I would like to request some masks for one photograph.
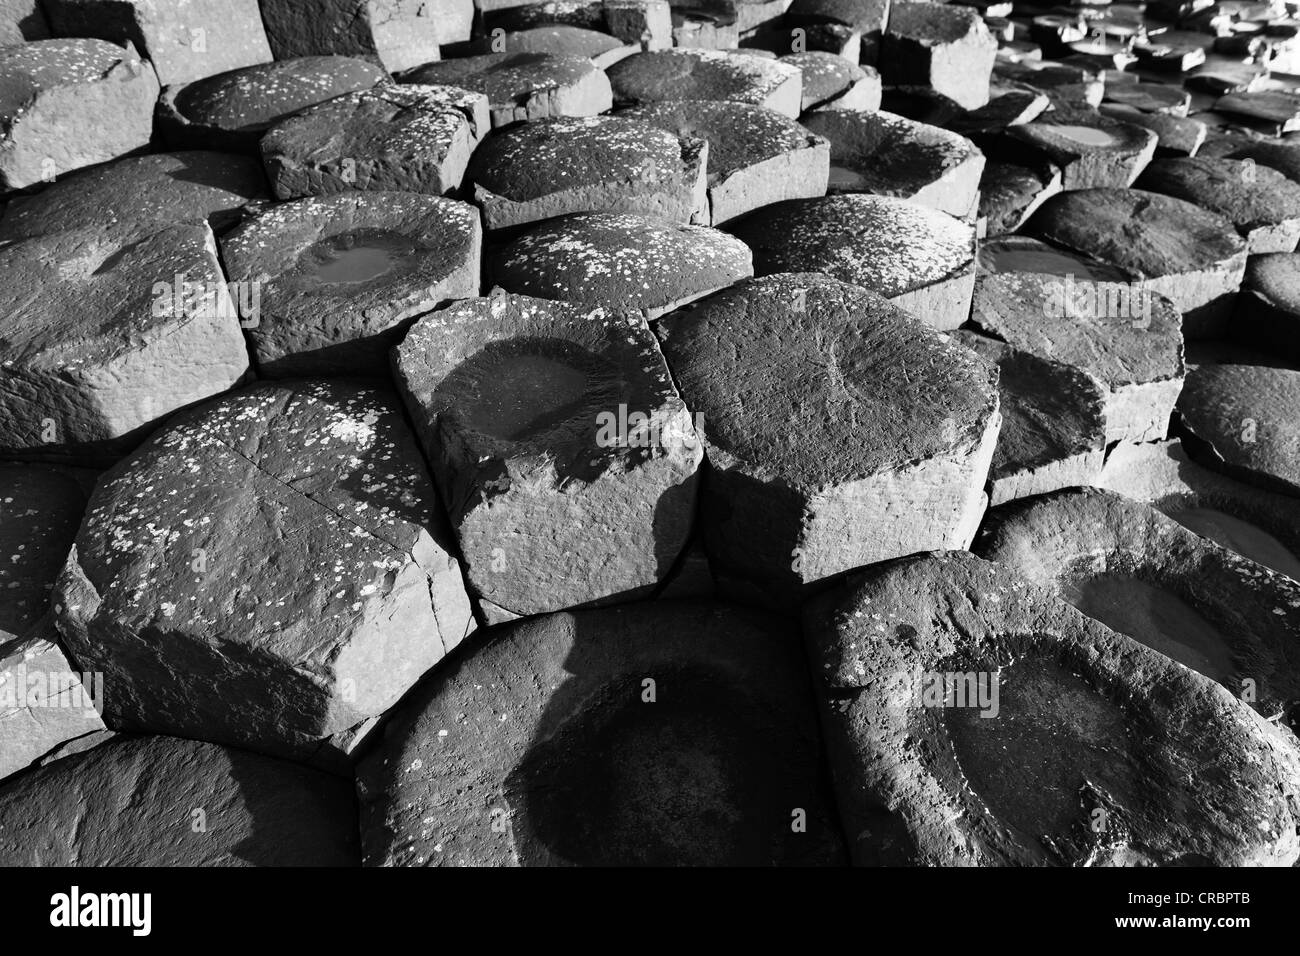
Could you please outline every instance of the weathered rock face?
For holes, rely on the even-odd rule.
[[[676,224],[646,216],[592,213],[569,216],[537,227],[496,252],[487,269],[494,282],[512,293],[618,309],[638,309],[651,319],[753,274],[750,250],[733,236],[707,227]]]
[[[641,105],[666,101],[699,100],[731,101],[766,107],[790,117],[797,117],[801,111],[802,93],[801,73],[796,67],[760,56],[716,50],[678,49],[642,53],[625,59],[609,68],[608,73],[616,102],[621,105]]]
[[[395,364],[400,385],[456,530],[469,579],[485,616],[493,621],[568,608],[605,599],[643,595],[665,578],[689,536],[695,508],[696,472],[703,457],[699,441],[656,342],[641,316],[520,296],[496,295],[462,302],[420,320],[396,352]]]
[[[966,7],[927,3],[895,2],[889,6],[888,22],[883,39],[880,66],[885,83],[896,86],[926,86],[969,110],[980,107],[989,101],[989,82],[998,45],[975,10]]]
[[[58,176],[94,164],[108,161],[149,145],[154,104],[159,92],[157,77],[132,49],[95,39],[52,39],[32,42],[0,51],[0,194],[53,180]]]
[[[1005,343],[966,331],[955,333],[953,339],[998,367],[999,401],[1003,419],[989,473],[989,505],[1073,486],[1089,484],[1100,474],[1105,458],[1105,392],[1100,384],[1088,374],[1070,365],[1045,359]]]
[[[59,36],[95,37],[121,44],[136,43],[142,56],[150,61],[162,85],[183,83],[239,68],[272,61],[258,0],[126,0],[42,0],[44,11],[54,32]]]
[[[829,145],[820,137],[811,134],[792,119],[764,107],[735,102],[690,100],[655,103],[620,111],[618,116],[644,121],[684,138],[700,138],[707,142],[707,178],[711,223],[716,226],[759,208],[788,199],[820,197],[826,192],[829,169]]]
[[[270,198],[261,164],[247,156],[207,151],[185,151],[126,158],[74,174],[33,195],[14,197],[0,222],[0,241],[22,239],[117,221],[131,224],[162,223],[171,224],[188,220],[205,220],[219,234],[239,222],[243,205]]]
[[[1121,445],[1112,450],[1095,485],[1151,505],[1185,527],[1253,561],[1300,582],[1300,499],[1247,485],[1195,464],[1187,455],[1179,441]]]
[[[221,247],[229,279],[257,289],[256,302],[246,296],[239,306],[260,374],[269,377],[320,375],[384,376],[389,368],[388,353],[414,318],[447,301],[478,294],[482,234],[477,211],[467,204],[443,198],[398,192],[351,192],[308,199],[273,207],[226,236]]]
[[[843,862],[843,849],[820,778],[820,747],[797,640],[786,626],[746,611],[711,603],[656,602],[640,607],[558,614],[509,625],[418,691],[386,728],[383,743],[359,767],[364,862],[368,865],[832,865]]]
[[[491,53],[427,64],[401,74],[400,79],[405,84],[449,85],[483,93],[488,97],[492,126],[498,127],[524,120],[533,120],[553,116],[591,116],[607,111],[612,105],[610,83],[604,72],[586,57],[530,53]]]
[[[1271,571],[1204,538],[1151,507],[1110,492],[1091,490],[1062,492],[990,511],[978,547],[979,554],[1008,566],[1033,583],[1047,587],[1086,614],[1218,682],[1269,719],[1280,719],[1293,726],[1300,717],[1300,667],[1293,652],[1300,634],[1300,583]]]
[[[0,0],[0,48],[20,45],[28,41],[43,40],[50,37],[50,30],[42,9],[41,0]]]
[[[883,111],[868,112],[850,109],[825,109],[804,117],[803,126],[830,141],[832,166],[829,187],[831,193],[867,192],[900,197],[960,218],[974,214],[985,157],[970,141],[957,134]]]
[[[471,154],[490,128],[487,96],[455,87],[410,85],[402,87],[386,85],[374,89],[350,93],[308,109],[270,128],[259,146],[277,198],[289,199],[354,190],[377,191],[404,191],[440,195],[459,191]]]
[[[439,59],[439,46],[469,39],[475,7],[473,0],[260,0],[263,20],[276,59],[322,54],[373,55],[389,72],[406,69]]]
[[[641,51],[640,43],[630,44],[608,33],[566,24],[552,24],[495,34],[477,44],[483,53],[495,48],[494,52],[517,53],[540,53],[589,57],[602,70],[623,58]]]
[[[1254,484],[1291,495],[1300,495],[1300,370],[1225,364],[1200,366],[1190,372],[1176,410],[1188,434],[1187,449],[1202,464]]]
[[[1274,253],[1252,256],[1248,261],[1241,291],[1229,330],[1234,339],[1264,349],[1300,365],[1300,253]]]
[[[815,271],[878,292],[935,329],[953,330],[968,320],[975,275],[975,228],[945,214],[898,198],[860,194],[846,194],[819,199],[785,202],[766,208],[736,224],[732,231],[753,250],[756,275],[793,271]]]
[[[1188,338],[1214,338],[1224,330],[1245,270],[1246,246],[1229,221],[1183,200],[1135,189],[1088,189],[1063,193],[1047,201],[1026,226],[1030,234],[1129,272],[1151,290],[1169,298],[1183,314],[1183,330]]]
[[[221,271],[211,230],[204,224],[134,226],[113,224],[85,227],[0,246],[0,340],[7,348],[0,360],[0,455],[89,463],[111,461],[134,446],[169,413],[229,389],[248,373],[248,357],[237,317]]]
[[[869,66],[864,69],[842,56],[827,51],[814,51],[789,54],[780,58],[784,62],[801,70],[803,83],[801,108],[804,112],[826,108],[861,110],[877,110],[880,106],[882,91],[879,73]]]
[[[158,135],[174,149],[209,149],[257,154],[261,136],[275,124],[307,108],[351,92],[369,89],[388,79],[383,69],[365,60],[340,56],[307,56],[235,70],[188,83],[165,87],[157,107]]]
[[[395,397],[383,389],[333,381],[257,386],[186,413],[102,479],[54,594],[59,627],[79,667],[105,672],[106,719],[113,728],[172,733],[336,765],[363,730],[474,628],[470,607],[439,504]]]
[[[503,130],[476,150],[469,173],[488,230],[506,229],[573,213],[596,212],[642,214],[674,222],[710,224],[706,174],[709,146],[699,138],[685,138],[641,120],[614,116],[544,119]]]
[[[871,292],[818,274],[783,274],[747,281],[674,314],[659,323],[665,353],[688,406],[699,414],[710,471],[700,511],[713,568],[755,583],[766,603],[793,605],[808,586],[846,570],[921,550],[968,546],[984,508],[983,490],[1000,423],[995,370]]]
[[[1117,120],[1091,110],[1055,110],[1030,123],[1012,127],[1008,131],[1008,135],[1038,153],[1062,170],[1062,186],[1066,190],[1131,186],[1153,158],[1159,136],[1149,129]]]
[[[0,786],[0,864],[7,866],[355,866],[358,861],[354,799],[349,782],[314,769],[226,747],[168,737],[121,737],[25,774]]]
[[[807,610],[805,626],[840,809],[854,862],[860,865],[1291,865],[1300,854],[1295,826],[1300,790],[1300,758],[1279,731],[1220,686],[1076,611],[1005,569],[961,553],[915,558],[869,570]]]
[[[1139,126],[1151,131],[1157,135],[1155,158],[1183,157],[1197,155],[1207,136],[1208,127],[1205,122],[1187,117],[1170,115],[1165,113],[1146,113],[1131,107],[1117,104],[1103,103],[1099,110],[1103,115],[1127,124]]]

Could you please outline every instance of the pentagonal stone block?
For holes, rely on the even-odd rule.
[[[926,86],[969,110],[983,105],[989,101],[989,85],[998,43],[990,33],[977,12],[965,7],[931,3],[895,2],[890,6],[887,26],[883,38],[880,66],[885,83],[900,86]]]
[[[453,87],[412,85],[384,87],[347,94],[308,109],[272,127],[261,140],[260,148],[275,194],[283,200],[355,190],[378,191],[404,191],[440,195],[459,191],[471,155],[490,127],[487,96]]]
[[[720,225],[763,206],[790,199],[819,197],[825,195],[829,171],[829,146],[822,138],[811,134],[792,119],[764,107],[734,102],[692,100],[656,103],[620,111],[618,116],[642,120],[683,137],[700,137],[708,142],[707,178],[711,225]]]
[[[1110,118],[1091,110],[1066,111],[1057,109],[1032,122],[1011,127],[1006,134],[1062,170],[1062,187],[1067,190],[1089,189],[1096,187],[1127,187],[1133,183],[1152,160],[1159,136],[1149,129]]]
[[[310,382],[291,385],[262,385],[213,402],[180,417],[100,482],[54,595],[59,627],[78,666],[105,674],[105,719],[115,729],[166,732],[339,767],[376,719],[475,627],[440,505],[395,396],[385,390],[344,382]]]
[[[608,70],[615,100],[622,106],[681,100],[717,100],[738,102],[767,107],[790,117],[797,117],[801,111],[802,91],[801,73],[796,67],[759,56],[713,50],[667,50],[640,54],[624,59]]]
[[[1294,811],[1300,768],[1295,749],[1277,729],[1212,681],[1079,613],[1008,570],[963,553],[920,557],[865,572],[804,615],[841,814],[858,865],[1291,865],[1300,854]]]
[[[496,252],[487,267],[493,281],[507,291],[543,298],[623,309],[638,309],[651,319],[753,274],[749,249],[734,237],[707,227],[676,224],[646,216],[592,213],[572,215],[535,228]]]
[[[611,116],[542,119],[504,130],[484,143],[473,156],[469,173],[487,230],[507,229],[572,213],[589,212],[636,213],[681,223],[709,223],[706,169],[708,150],[703,140],[682,137],[640,120]]]
[[[413,318],[446,301],[478,294],[481,232],[477,210],[467,204],[439,197],[395,192],[350,192],[276,205],[223,238],[222,254],[231,282],[255,285],[259,293],[254,308],[240,302],[241,312],[260,374],[269,377],[300,375],[386,375],[389,353]]]
[[[368,89],[387,79],[383,69],[364,60],[338,56],[309,56],[245,68],[188,83],[165,87],[157,106],[158,135],[174,149],[212,149],[256,154],[263,134],[275,124],[303,110],[349,92]]]
[[[713,567],[755,582],[768,602],[790,604],[810,585],[849,569],[926,549],[967,546],[985,507],[983,490],[1000,423],[995,370],[962,347],[950,343],[873,292],[816,274],[782,274],[746,281],[672,315],[659,324],[664,350],[687,404],[699,415],[711,471],[700,510]]]
[[[876,110],[880,107],[882,89],[879,73],[870,67],[863,68],[834,53],[822,51],[800,52],[781,57],[781,61],[801,70],[803,82],[801,108],[804,112],[829,108],[863,110]]]
[[[212,744],[167,737],[122,737],[32,771],[0,787],[0,862],[7,866],[149,866],[153,867],[354,866],[358,863],[354,799],[350,782],[312,768]]]
[[[185,151],[126,158],[76,173],[33,195],[14,197],[0,222],[0,240],[22,239],[117,221],[133,224],[160,223],[170,224],[187,220],[207,220],[214,232],[221,233],[240,221],[243,206],[270,198],[261,164],[247,156],[206,151]]]
[[[789,627],[728,605],[658,601],[638,607],[556,614],[506,626],[453,670],[443,672],[400,709],[382,744],[359,768],[365,865],[426,866],[485,865],[837,865],[844,852],[824,788],[817,729],[806,687],[806,670]]]
[[[272,61],[272,52],[267,41],[257,0],[77,0],[43,0],[45,12],[55,33],[61,36],[95,37],[123,44],[132,43],[152,64],[162,85],[183,83],[235,69]]]
[[[656,341],[640,316],[516,296],[499,295],[462,302],[421,319],[395,353],[399,382],[451,516],[467,566],[466,573],[489,621],[572,607],[607,598],[643,595],[666,576],[690,534],[701,449],[687,410],[673,384]]]
[[[469,39],[474,12],[474,0],[261,0],[262,14],[271,47],[277,59],[328,54],[375,56],[389,72],[407,69],[439,59],[439,46]]]
[[[845,194],[818,199],[784,202],[767,207],[737,224],[732,231],[753,250],[756,275],[788,271],[815,271],[876,291],[935,329],[953,330],[968,320],[975,277],[975,228],[939,211],[893,197]]]
[[[156,76],[132,49],[95,39],[40,40],[0,51],[0,88],[5,92],[0,104],[0,192],[28,187],[80,168],[108,161],[150,144],[154,104],[160,91]]]
[[[0,361],[0,455],[92,462],[109,462],[131,448],[170,413],[233,387],[248,373],[248,357],[237,315],[219,264],[213,234],[205,224],[134,227],[123,223],[71,230],[0,246],[0,339],[9,347]]]

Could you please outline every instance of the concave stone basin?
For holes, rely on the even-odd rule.
[[[1255,524],[1211,508],[1197,507],[1169,513],[1171,517],[1185,527],[1233,551],[1300,582],[1300,559],[1275,537]]]
[[[1081,125],[1065,124],[1043,124],[1042,128],[1055,134],[1087,146],[1101,148],[1109,146],[1119,142],[1119,138],[1099,128]]]
[[[1036,244],[989,243],[980,248],[980,265],[986,271],[996,273],[1024,273],[1059,276],[1069,275],[1101,281],[1128,281],[1123,272],[1099,263],[1093,264],[1067,252]]]
[[[456,369],[439,387],[439,393],[455,394],[462,421],[473,430],[504,441],[517,441],[546,433],[563,423],[571,423],[579,433],[594,437],[597,431],[596,415],[603,410],[616,413],[622,380],[616,367],[608,360],[572,342],[556,339],[529,338],[492,342]]]
[[[568,861],[583,865],[757,865],[770,862],[772,834],[789,828],[792,808],[776,796],[782,789],[777,783],[790,775],[789,755],[773,742],[757,703],[704,674],[687,672],[658,677],[655,702],[643,702],[639,677],[628,677],[581,702],[578,712],[560,715],[560,729],[532,747],[506,785],[515,814],[514,831],[522,862],[530,862],[544,848]]]
[[[958,763],[976,794],[1001,822],[1033,838],[1065,839],[1081,825],[1087,825],[1100,802],[1089,797],[1087,785],[1127,805],[1137,792],[1140,776],[1134,764],[1123,711],[1055,660],[1030,657],[1002,668],[998,680],[998,716],[982,717],[976,708],[944,708],[944,720]]]
[[[844,190],[857,190],[868,191],[869,183],[867,179],[861,172],[839,163],[831,162],[829,169],[828,188]]]
[[[379,229],[359,229],[322,239],[310,247],[300,258],[301,271],[309,282],[320,285],[357,284],[368,282],[415,265],[424,251],[418,243],[408,237],[392,231]]]
[[[1223,635],[1182,599],[1165,589],[1125,575],[1101,574],[1065,584],[1061,597],[1084,613],[1160,652],[1186,666],[1235,690],[1234,677],[1236,671],[1230,644]]]

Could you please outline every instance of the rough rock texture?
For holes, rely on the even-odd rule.
[[[1233,92],[1222,97],[1214,103],[1214,112],[1238,115],[1268,128],[1270,132],[1278,134],[1300,130],[1300,95],[1289,90],[1269,90]]]
[[[400,80],[407,84],[444,84],[483,93],[488,97],[492,126],[500,127],[522,120],[534,120],[550,116],[590,116],[607,111],[612,105],[610,83],[605,74],[587,57],[535,53],[492,53],[428,64],[402,74]]]
[[[1111,451],[1096,486],[1148,503],[1191,530],[1243,556],[1300,582],[1300,500],[1242,483],[1193,463],[1178,440],[1156,443],[1120,445]]]
[[[1225,137],[1215,141],[1207,142],[1205,148],[1196,154],[1202,156],[1220,156],[1224,158],[1243,160],[1250,159],[1263,166],[1278,170],[1294,181],[1300,181],[1300,146],[1293,142],[1269,140],[1244,140],[1238,137]]]
[[[45,867],[356,866],[358,859],[354,796],[350,783],[314,769],[226,747],[167,737],[118,737],[87,751],[71,755],[0,786],[0,865]]]
[[[1026,271],[982,272],[977,280],[971,321],[981,330],[1041,358],[1068,364],[1092,376],[1103,389],[1106,442],[1163,440],[1185,376],[1181,319],[1176,308],[1167,300],[1131,283],[1102,281]]]
[[[595,213],[569,216],[535,228],[496,252],[486,268],[494,283],[511,292],[543,298],[621,309],[637,309],[651,319],[753,274],[751,252],[742,242],[723,232],[700,226],[681,225],[645,216]]]
[[[78,666],[106,673],[105,719],[113,729],[167,732],[340,767],[368,726],[473,629],[474,622],[441,508],[397,399],[385,389],[338,381],[256,386],[180,416],[101,480],[54,594],[59,627]]]
[[[882,35],[890,10],[890,0],[793,0],[788,10],[791,23],[808,29],[809,33],[818,26],[828,21],[842,24],[860,37],[860,62],[874,64],[879,54]],[[854,62],[858,62],[859,56],[851,57]]]
[[[301,375],[386,375],[388,354],[412,319],[449,300],[478,294],[482,235],[477,211],[467,204],[439,197],[397,192],[350,192],[276,205],[224,237],[221,250],[229,279],[236,283],[257,283],[259,298],[253,311],[240,304],[259,374],[270,377]]]
[[[1294,724],[1300,717],[1300,583],[1243,557],[1190,530],[1152,507],[1104,490],[1065,491],[990,511],[976,551],[1040,586],[1047,587],[1086,614],[1218,682],[1269,719]]]
[[[205,223],[164,226],[112,224],[75,229],[0,246],[0,387],[0,455],[69,460],[90,463],[112,460],[130,448],[169,413],[233,387],[248,372],[248,358],[235,309],[218,262],[213,235]]]
[[[993,160],[986,162],[979,184],[978,215],[985,223],[985,235],[994,237],[1012,233],[1019,229],[1047,199],[1061,191],[1061,171],[1049,164],[1024,165]]]
[[[641,316],[520,296],[499,295],[463,301],[419,321],[394,355],[399,383],[457,534],[469,584],[489,622],[559,610],[609,598],[642,596],[666,577],[689,535],[695,507],[696,473],[703,455],[688,411],[677,392],[656,341]]]
[[[967,546],[983,512],[985,482],[1000,423],[995,370],[962,347],[950,343],[878,295],[820,274],[778,274],[744,282],[680,311],[659,323],[665,354],[687,404],[700,416],[710,472],[700,510],[712,566],[753,582],[761,591],[756,600],[792,605],[807,586],[852,568],[925,549]]]
[[[1097,381],[1082,370],[970,332],[955,332],[953,339],[998,367],[999,403],[1003,419],[989,473],[989,505],[1093,482],[1102,469],[1105,457],[1105,391]]]
[[[446,86],[386,86],[350,93],[308,109],[270,128],[259,145],[275,194],[282,200],[354,190],[402,191],[441,195],[459,191],[470,157],[491,126],[486,95]]]
[[[1188,435],[1186,447],[1197,462],[1249,482],[1292,495],[1300,495],[1300,370],[1240,365],[1203,365],[1190,371],[1176,410]]]
[[[975,212],[981,175],[984,168],[984,156],[974,144],[958,134],[883,111],[870,112],[845,109],[826,109],[804,116],[803,126],[830,141],[831,158],[830,193],[866,192],[903,198],[960,218],[969,217]]]
[[[953,330],[967,320],[975,277],[974,228],[941,212],[896,198],[859,194],[847,194],[817,199],[784,202],[766,208],[738,223],[732,231],[753,250],[756,275],[793,271],[814,271],[876,291],[935,329]]]
[[[183,83],[235,69],[270,62],[272,58],[257,0],[42,0],[43,8],[54,34],[67,37],[95,37],[123,45],[132,43],[152,65],[162,85]]]
[[[978,108],[989,101],[989,79],[994,65],[997,43],[976,11],[966,7],[916,2],[892,2],[882,45],[880,68],[885,84],[899,86],[927,86],[966,109]]]
[[[1207,136],[1207,125],[1201,120],[1162,113],[1147,113],[1128,106],[1104,103],[1100,108],[1102,115],[1129,125],[1137,125],[1157,134],[1155,157],[1196,156]]]
[[[1233,339],[1270,351],[1300,365],[1300,253],[1275,253],[1253,256],[1248,261],[1243,283],[1229,331]]]
[[[1248,253],[1293,252],[1300,240],[1300,186],[1278,171],[1250,160],[1211,158],[1162,159],[1149,166],[1135,185],[1142,189],[1183,199],[1230,220],[1246,241]]]
[[[41,0],[0,0],[0,48],[20,45],[26,42],[50,38],[50,30],[42,10]]]
[[[870,67],[863,68],[836,54],[823,51],[812,51],[782,56],[781,61],[799,69],[802,74],[802,93],[801,108],[804,112],[825,108],[874,110],[880,107],[882,89],[879,73]]]
[[[1126,187],[1132,184],[1153,157],[1159,136],[1149,129],[1110,118],[1094,111],[1067,111],[1055,110],[1030,123],[1011,127],[1007,134],[1042,155],[1061,170],[1063,188],[1067,190],[1089,189],[1096,187]]]
[[[621,111],[618,116],[642,120],[684,138],[699,138],[708,142],[707,177],[711,223],[717,226],[764,206],[790,199],[813,198],[825,195],[829,171],[829,145],[790,118],[758,105],[721,101],[688,100],[656,103]]]
[[[266,31],[277,59],[323,54],[374,55],[389,72],[407,69],[439,59],[439,45],[463,41],[470,37],[475,5],[473,0],[260,0]]]
[[[156,76],[133,50],[95,39],[51,39],[0,50],[0,193],[49,181],[77,169],[116,158],[149,145],[154,104],[160,91]]]
[[[610,68],[608,72],[615,99],[621,105],[640,105],[664,101],[697,100],[731,101],[767,107],[790,117],[797,117],[801,111],[802,83],[800,70],[788,64],[755,55],[714,50],[679,49],[643,53],[624,59]]]
[[[626,57],[641,51],[640,43],[629,44],[607,33],[564,24],[555,24],[494,35],[483,44],[494,52],[517,53],[541,53],[589,57],[599,68],[604,69]]]
[[[605,26],[611,34],[628,43],[638,43],[647,51],[666,49],[672,47],[672,27],[671,8],[667,0],[605,0],[601,7]]]
[[[14,197],[0,222],[0,241],[27,238],[115,221],[130,223],[173,223],[204,218],[217,234],[238,223],[243,205],[270,198],[261,165],[247,156],[206,151],[186,151],[127,158],[78,172],[33,195]]]
[[[572,213],[598,212],[643,214],[675,222],[710,224],[706,172],[708,145],[695,137],[684,137],[640,120],[615,115],[578,118],[560,117],[523,124],[500,132],[477,150],[469,168],[476,202],[482,209],[487,230],[506,229]]]
[[[854,862],[860,865],[1291,865],[1300,854],[1296,831],[1300,760],[1278,731],[1217,684],[1068,607],[1006,570],[963,553],[921,557],[869,570],[804,614],[839,808]],[[965,696],[930,693],[936,679],[950,676],[983,679],[985,691],[997,690],[996,713]]]
[[[1031,234],[1127,271],[1150,289],[1171,299],[1183,314],[1184,334],[1189,338],[1214,338],[1225,329],[1245,269],[1246,247],[1230,221],[1183,200],[1135,189],[1091,189],[1064,193],[1052,198],[1035,214],[1026,227]]]
[[[309,56],[235,70],[189,83],[164,87],[157,109],[156,125],[159,136],[174,149],[210,149],[257,154],[261,136],[273,125],[305,109],[347,93],[371,88],[388,79],[383,69],[365,60],[339,56]]]
[[[836,865],[845,859],[824,783],[818,731],[797,638],[785,625],[747,611],[712,603],[656,602],[640,607],[558,614],[510,625],[418,691],[387,727],[383,743],[359,768],[363,856],[366,865],[415,866],[460,865]]]

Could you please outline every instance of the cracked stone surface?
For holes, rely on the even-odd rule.
[[[241,302],[240,310],[260,375],[268,377],[323,375],[386,375],[389,351],[415,318],[448,301],[478,294],[482,231],[476,210],[467,204],[445,198],[401,192],[349,192],[277,205],[241,226],[222,240],[222,255],[228,277],[235,283],[257,284],[258,302]]]
[[[359,768],[363,858],[365,865],[429,866],[648,865],[837,865],[845,860],[823,783],[818,732],[796,634],[787,623],[727,605],[698,602],[655,602],[647,606],[548,615],[493,630],[492,637],[404,702],[379,747]],[[804,810],[807,832],[793,833],[790,823],[794,809]],[[595,746],[605,756],[592,764],[577,756]]]
[[[857,865],[970,865],[991,866],[1292,865],[1300,854],[1296,830],[1300,760],[1287,737],[1218,684],[1088,617],[1010,571],[967,554],[926,555],[867,570],[806,611],[804,623],[840,811]],[[984,681],[984,693],[932,694],[933,678],[951,674]],[[1005,759],[1012,747],[1021,760]]]
[[[877,294],[820,274],[776,274],[749,280],[675,313],[659,323],[664,352],[686,402],[700,417],[710,471],[701,508],[706,543],[713,566],[756,584],[764,602],[793,605],[808,586],[846,570],[925,549],[967,547],[984,509],[983,490],[1000,425],[996,371],[966,349],[949,342]]]
[[[300,56],[335,54],[375,57],[389,72],[408,69],[439,59],[440,46],[469,39],[475,8],[474,0],[260,0],[263,22],[277,61]]]
[[[171,733],[342,768],[365,728],[475,628],[469,602],[439,502],[395,395],[383,387],[340,381],[256,385],[182,415],[101,480],[54,592],[55,609],[66,647],[81,668],[105,673],[105,720],[112,729]]]
[[[688,411],[676,389],[653,334],[640,315],[504,294],[464,301],[421,319],[395,353],[395,371],[465,558],[467,580],[489,622],[610,600],[644,596],[668,575],[691,531],[702,450]]]
[[[0,866],[217,866],[355,866],[358,861],[354,797],[350,783],[313,768],[213,744],[160,736],[120,737],[0,784]]]

